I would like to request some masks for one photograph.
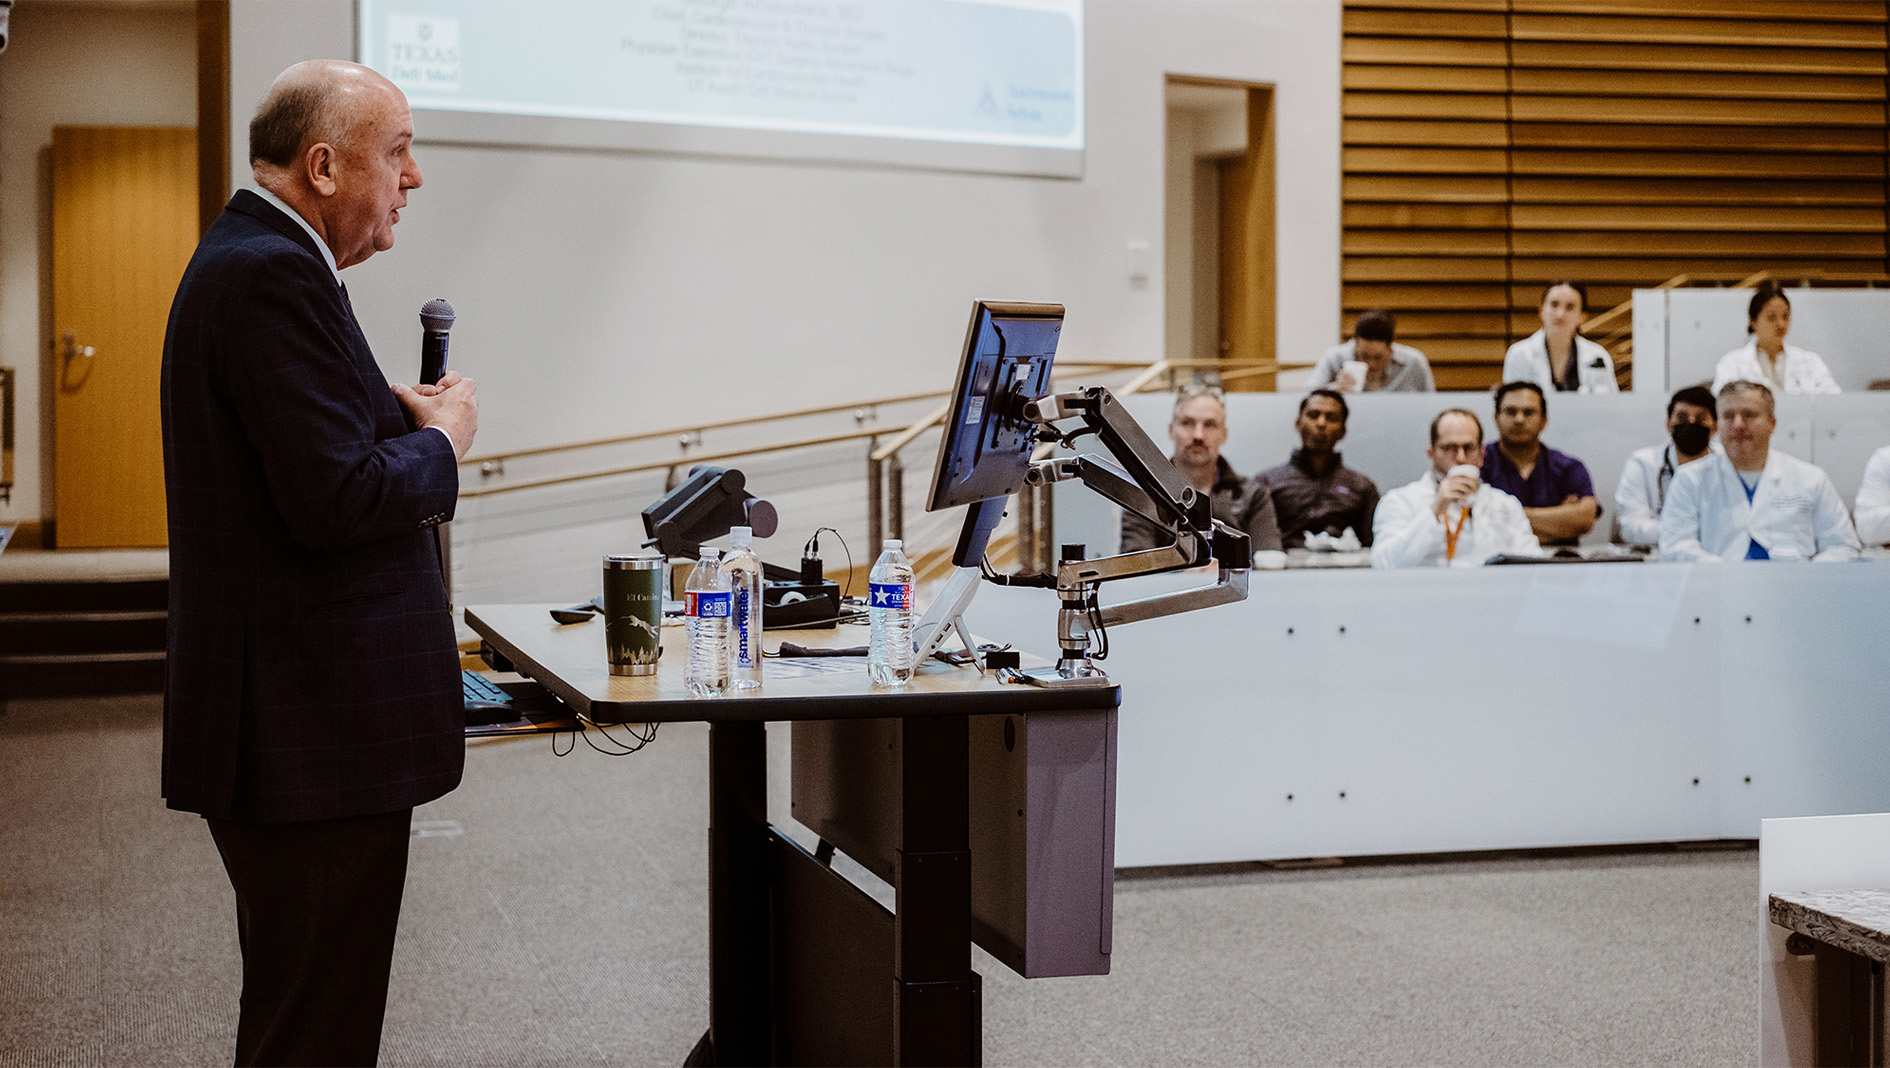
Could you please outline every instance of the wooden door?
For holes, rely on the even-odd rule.
[[[1273,88],[1249,86],[1247,151],[1241,156],[1221,163],[1220,228],[1221,357],[1228,360],[1273,362],[1276,358],[1275,157],[1273,130]],[[1228,388],[1246,390],[1274,390],[1277,376],[1276,371],[1236,368],[1222,374]]]
[[[55,127],[53,135],[52,216],[54,443],[54,535],[59,548],[149,547],[167,544],[159,400],[162,348],[170,304],[199,235],[195,129],[155,127]]]

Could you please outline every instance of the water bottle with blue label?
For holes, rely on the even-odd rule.
[[[902,549],[901,540],[889,539],[869,574],[869,601],[870,641],[868,663],[869,676],[873,682],[893,686],[904,686],[914,674],[913,617],[912,591],[914,572]]]
[[[719,549],[704,548],[685,585],[684,601],[687,620],[689,653],[684,683],[689,694],[699,696],[719,696],[726,692],[729,682],[728,630],[732,598],[719,564]]]
[[[730,593],[731,607],[728,629],[731,688],[737,690],[761,688],[763,679],[762,622],[761,610],[762,564],[752,547],[752,528],[745,526],[735,526],[730,531],[731,553],[721,561],[721,569]]]

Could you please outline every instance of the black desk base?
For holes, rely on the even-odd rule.
[[[766,727],[761,722],[716,722],[710,726],[710,1027],[684,1064],[971,1065],[981,1064],[981,978],[971,971],[968,724],[963,715],[908,717],[900,720],[903,794],[901,842],[895,874],[896,911],[891,913],[768,823],[766,809]]]

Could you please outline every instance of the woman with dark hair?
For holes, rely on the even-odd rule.
[[[1742,380],[1765,384],[1777,394],[1836,394],[1842,392],[1822,358],[1815,353],[1786,344],[1784,340],[1791,323],[1791,304],[1777,281],[1768,280],[1759,285],[1748,306],[1749,340],[1741,347],[1725,354],[1717,364],[1712,390],[1716,393],[1731,381]]]
[[[1568,391],[1588,393],[1617,392],[1613,360],[1603,347],[1578,333],[1586,314],[1586,289],[1581,283],[1559,279],[1544,288],[1539,309],[1542,329],[1511,346],[1505,355],[1503,382],[1528,381],[1544,391]]]

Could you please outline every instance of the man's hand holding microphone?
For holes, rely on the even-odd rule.
[[[455,320],[455,313],[447,301],[437,298],[427,302],[419,312],[423,327],[422,362],[419,382],[413,388],[396,383],[391,388],[416,429],[436,427],[444,431],[452,442],[456,460],[464,460],[477,430],[476,382],[445,368],[450,330]]]

